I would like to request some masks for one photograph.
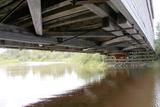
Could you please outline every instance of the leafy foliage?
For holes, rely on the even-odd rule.
[[[160,38],[160,23],[158,23],[156,27],[157,31],[156,30],[156,35],[158,38],[159,40]]]
[[[156,29],[157,29],[156,33],[157,39],[155,42],[156,47],[156,51],[159,57],[160,55],[160,23],[158,23]]]
[[[9,60],[10,62],[12,59],[12,63],[13,61],[18,62],[30,62],[35,61],[33,62],[39,61],[37,62],[49,61],[53,62],[58,61],[68,62],[69,63],[76,64],[80,65],[80,64],[84,65],[88,63],[98,63],[103,62],[104,58],[105,57],[99,54],[94,54],[78,53],[62,52],[53,52],[47,51],[31,50],[19,50],[13,49],[9,49],[3,53],[1,53],[0,61],[4,61],[4,62]]]

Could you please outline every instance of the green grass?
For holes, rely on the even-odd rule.
[[[0,65],[6,65],[17,64],[22,63],[18,60],[14,59],[10,59],[4,60],[5,59],[0,59]]]

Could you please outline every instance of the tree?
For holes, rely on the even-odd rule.
[[[160,39],[160,22],[159,22],[156,27],[156,31],[157,29],[156,34],[157,38]]]
[[[159,22],[156,27],[156,31],[157,29],[156,34],[157,38],[155,42],[156,50],[156,51],[159,57],[160,55],[160,22]]]

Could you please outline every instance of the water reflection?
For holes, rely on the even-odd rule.
[[[44,98],[56,97],[57,95],[66,93],[72,90],[77,89],[83,86],[88,83],[84,79],[80,78],[81,76],[76,72],[75,72],[73,68],[64,64],[59,63],[57,64],[50,64],[32,65],[34,66],[28,65],[9,66],[1,67],[0,70],[0,82],[1,86],[0,93],[0,107],[18,107],[25,106],[31,103],[35,103],[44,100]],[[93,81],[101,78],[101,74],[97,75],[96,73],[96,77],[88,79],[86,80],[91,80],[88,82],[93,82]]]
[[[97,72],[88,71],[84,69],[83,70],[79,68],[75,67],[73,67],[69,65],[62,63],[56,63],[54,64],[46,64],[42,65],[44,64],[38,65],[21,65],[11,66],[1,67],[0,69],[6,73],[7,73],[8,76],[14,77],[19,76],[26,77],[28,73],[33,73],[34,77],[35,75],[39,75],[42,78],[49,77],[47,76],[51,77],[56,78],[54,79],[64,76],[65,73],[71,74],[74,73],[79,77],[77,78],[90,82],[95,81],[99,79],[99,80],[107,73],[103,71],[95,71]]]
[[[160,73],[159,72],[160,66],[159,69],[154,69],[155,73],[156,71],[155,82],[155,91],[154,89],[155,95],[155,100],[154,104],[155,102],[155,107],[160,107]]]
[[[158,103],[160,99],[160,91],[159,78],[156,73],[150,72],[154,70],[148,68],[126,69],[110,69],[106,71],[96,72],[92,73],[87,71],[81,71],[76,68],[67,65],[63,63],[56,63],[56,64],[24,65],[12,66],[0,67],[0,82],[1,86],[0,91],[0,107],[24,107],[22,106],[31,107],[155,107],[155,105],[159,106]]]
[[[118,70],[117,72],[111,75],[108,75],[103,79],[99,82],[93,83],[89,85],[83,87],[79,89],[73,91],[69,93],[58,96],[55,98],[50,98],[36,104],[31,105],[29,106],[38,107],[154,107],[154,80],[152,73],[147,73],[149,72],[136,76],[137,77],[128,75],[128,71],[122,70]]]
[[[25,77],[29,72],[31,72],[36,75],[40,75],[42,78],[46,76],[54,76],[54,78],[57,78],[63,76],[66,70],[65,64],[52,64],[54,65],[48,64],[50,65],[33,65],[35,66],[27,65],[29,66],[25,65],[21,65],[11,66],[3,68],[3,72],[4,71],[8,74],[6,75],[14,77],[17,76],[21,76]],[[69,71],[71,71],[70,69]]]

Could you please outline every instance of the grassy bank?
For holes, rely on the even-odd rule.
[[[18,61],[20,60],[12,59],[5,59],[7,60],[3,59],[0,59],[0,65],[6,65],[19,64],[23,62]]]
[[[79,71],[85,71],[89,73],[90,72],[102,72],[104,71],[106,67],[106,62],[105,64],[104,59],[105,57],[98,54],[74,54],[74,55],[66,60],[65,60],[68,64],[76,66],[74,67],[80,70],[76,70]]]
[[[105,56],[103,56],[99,54],[95,54],[77,53],[59,52],[42,51],[24,50],[9,49],[3,53],[1,53],[0,62],[1,65],[16,64],[20,64],[26,62],[65,62],[69,65],[76,66],[74,67],[82,70],[86,70],[86,72],[92,71],[91,72],[103,71],[106,66],[106,64],[104,62]]]

